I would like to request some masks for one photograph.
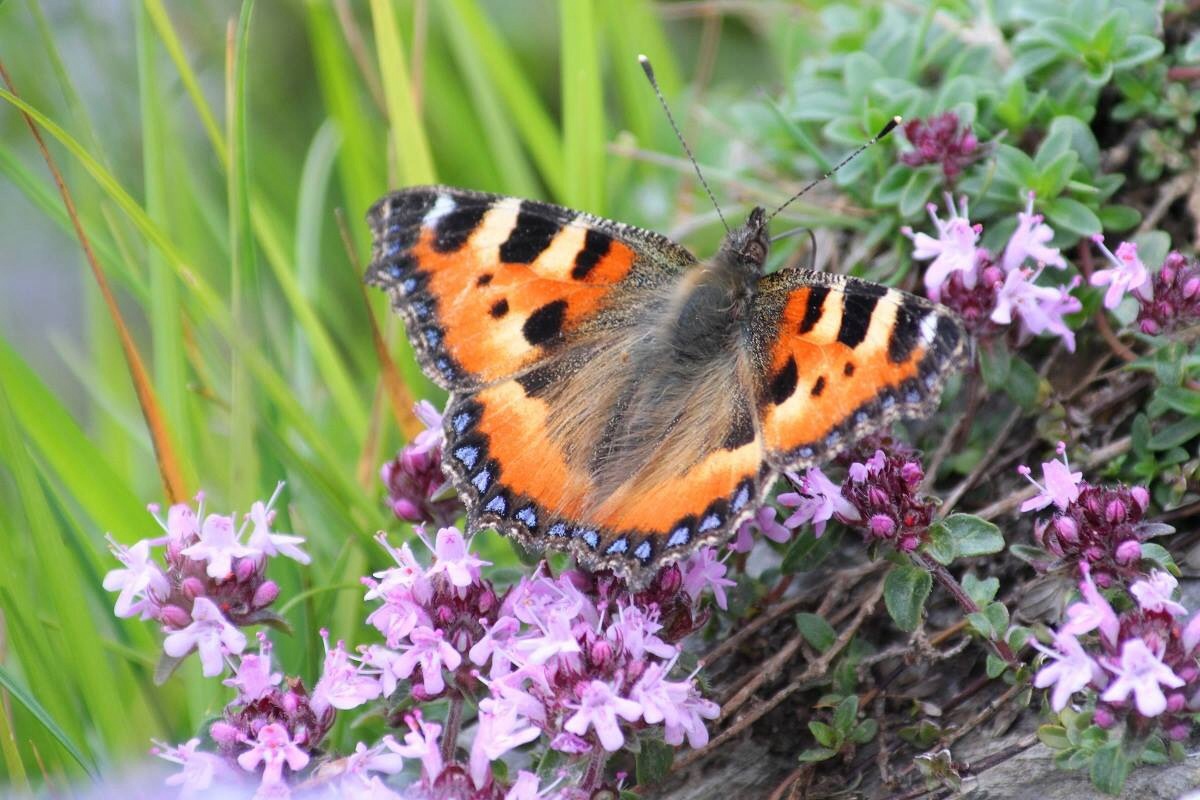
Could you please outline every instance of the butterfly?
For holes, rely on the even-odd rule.
[[[365,280],[390,294],[425,373],[451,394],[444,417],[444,466],[465,503],[470,533],[492,526],[529,548],[567,551],[589,569],[610,569],[636,588],[645,585],[659,569],[701,548],[726,543],[763,502],[779,475],[824,461],[901,418],[926,415],[935,408],[947,376],[962,361],[966,336],[954,313],[923,298],[848,276],[795,269],[764,273],[770,243],[764,209],[754,208],[745,223],[729,232],[713,260],[700,261],[684,247],[656,233],[547,203],[438,186],[403,189],[381,198],[368,213],[374,253]]]

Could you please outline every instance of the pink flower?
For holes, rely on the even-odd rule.
[[[533,741],[541,735],[541,730],[533,725],[512,706],[500,707],[494,700],[485,699],[480,702],[479,719],[473,742],[469,762],[469,768],[475,785],[480,788],[486,783],[489,762],[499,758],[512,749]]]
[[[410,729],[404,738],[404,744],[400,744],[391,739],[386,739],[387,745],[392,751],[406,758],[420,759],[424,776],[431,785],[441,774],[444,765],[438,740],[443,727],[436,723],[425,721],[419,710],[415,711],[404,718]]]
[[[408,522],[432,522],[440,526],[451,524],[461,511],[462,505],[458,498],[447,491],[448,483],[442,470],[441,451],[444,441],[441,416],[428,401],[422,401],[414,407],[415,414],[429,427],[402,449],[395,459],[382,465],[380,474],[388,492],[387,502],[397,517]]]
[[[728,568],[718,560],[717,549],[705,546],[693,553],[680,567],[683,577],[683,587],[693,600],[697,600],[706,587],[711,589],[719,608],[725,610],[728,605],[724,587],[735,586],[737,582],[724,578]]]
[[[516,618],[506,615],[500,617],[490,628],[485,628],[485,634],[474,643],[468,653],[470,660],[478,666],[483,666],[490,659],[492,664],[488,676],[494,679],[508,674],[512,668],[515,638],[521,626]]]
[[[806,522],[812,522],[815,535],[819,538],[823,533],[827,523],[835,515],[848,520],[855,520],[859,518],[857,510],[843,495],[840,487],[832,483],[819,468],[813,467],[807,470],[802,478],[789,473],[788,478],[799,491],[780,494],[778,498],[780,504],[797,509],[783,524],[789,528],[794,528]]]
[[[1155,569],[1150,574],[1149,579],[1139,580],[1131,585],[1129,591],[1137,600],[1142,610],[1150,612],[1167,612],[1174,616],[1183,616],[1187,614],[1187,609],[1179,603],[1172,600],[1172,595],[1178,584],[1177,580],[1167,572]]]
[[[1026,269],[1017,269],[1007,275],[1003,285],[997,293],[996,305],[990,317],[993,322],[1008,325],[1019,319],[1023,333],[1033,335],[1048,333],[1059,336],[1070,351],[1074,350],[1075,343],[1074,334],[1063,319],[1065,315],[1079,311],[1082,307],[1080,302],[1069,294],[1069,287],[1054,288],[1038,286],[1033,282],[1039,274]]]
[[[416,558],[408,544],[404,543],[398,548],[392,547],[384,534],[380,533],[375,538],[393,558],[397,566],[374,574],[379,583],[371,587],[365,596],[365,600],[387,599],[396,594],[402,597],[409,597],[421,604],[427,603],[432,597],[433,589],[424,568]]]
[[[478,558],[468,550],[465,540],[461,533],[453,527],[439,529],[434,549],[435,560],[433,565],[428,569],[427,574],[430,578],[439,574],[445,574],[452,584],[460,589],[465,589],[480,579],[480,567],[492,564]]]
[[[202,528],[200,542],[183,549],[182,554],[190,558],[209,562],[206,571],[209,577],[222,581],[232,573],[232,559],[259,555],[260,551],[241,543],[231,517],[214,514],[210,514],[205,518]]]
[[[975,272],[977,253],[976,246],[982,229],[982,225],[972,225],[968,218],[966,198],[961,200],[961,209],[955,207],[953,199],[947,196],[947,205],[950,212],[950,218],[944,221],[937,216],[937,206],[931,203],[926,207],[938,233],[937,239],[923,233],[915,233],[907,226],[900,230],[914,242],[913,258],[917,260],[933,259],[926,271],[924,280],[928,296],[936,301],[939,297],[941,287],[953,272],[960,272],[967,288],[973,288],[976,278]]]
[[[1034,193],[1030,192],[1028,196],[1026,210],[1018,213],[1018,226],[1012,235],[1004,251],[1001,266],[1007,274],[1023,266],[1026,260],[1031,259],[1039,266],[1052,266],[1059,269],[1065,269],[1066,263],[1058,248],[1052,248],[1047,246],[1054,236],[1054,230],[1044,223],[1042,215],[1033,214]]]
[[[616,621],[606,630],[606,638],[620,645],[635,659],[641,659],[648,653],[659,658],[670,659],[677,656],[678,650],[675,646],[667,643],[656,635],[663,627],[657,620],[657,612],[647,613],[635,605],[619,607]]]
[[[1103,236],[1096,235],[1091,237],[1114,267],[1095,271],[1091,276],[1090,283],[1094,286],[1108,285],[1104,300],[1105,307],[1111,309],[1115,308],[1127,292],[1134,292],[1145,299],[1150,299],[1150,278],[1148,270],[1137,255],[1137,245],[1130,242],[1122,242],[1118,247],[1115,255],[1105,246]]]
[[[505,795],[503,800],[539,800],[539,781],[537,775],[525,770],[520,770],[516,781]]]
[[[642,709],[639,704],[615,694],[607,683],[599,680],[592,680],[583,690],[580,705],[571,707],[577,710],[563,725],[566,731],[581,736],[585,736],[589,728],[594,728],[602,746],[610,752],[620,749],[624,743],[624,738],[617,720],[618,717],[632,722],[641,717]]]
[[[152,618],[157,605],[153,596],[164,598],[170,593],[171,585],[157,563],[151,559],[150,541],[142,540],[129,547],[122,546],[109,537],[109,547],[113,553],[126,567],[108,571],[103,580],[103,585],[106,591],[120,591],[113,612],[123,618],[141,614],[143,619]]]
[[[444,667],[452,671],[460,666],[462,659],[458,651],[445,641],[443,631],[420,626],[413,630],[409,637],[412,643],[399,657],[396,662],[396,675],[401,678],[408,678],[419,664],[422,670],[423,686],[426,693],[433,695],[441,693],[446,686],[441,672]]]
[[[1075,636],[1060,631],[1055,637],[1056,650],[1051,650],[1034,641],[1034,646],[1053,660],[1043,665],[1035,677],[1034,684],[1037,688],[1055,687],[1051,697],[1051,704],[1055,711],[1061,711],[1074,693],[1081,690],[1091,683],[1102,687],[1108,680],[1099,664],[1085,652]]]
[[[1061,461],[1057,459],[1042,463],[1044,485],[1032,479],[1029,468],[1023,465],[1017,470],[1040,490],[1039,494],[1024,502],[1019,509],[1023,512],[1043,509],[1052,503],[1062,510],[1066,510],[1068,506],[1079,498],[1081,490],[1082,472],[1071,472],[1066,454],[1065,443],[1059,441],[1058,452],[1062,457]]]
[[[1167,700],[1160,686],[1175,688],[1183,687],[1185,682],[1163,663],[1160,656],[1151,651],[1141,638],[1126,640],[1121,649],[1120,664],[1107,667],[1118,677],[1100,697],[1107,702],[1124,701],[1132,691],[1135,696],[1135,704],[1140,714],[1146,717],[1157,716],[1167,709]]]
[[[1084,577],[1080,585],[1080,590],[1085,602],[1072,604],[1066,611],[1067,621],[1060,630],[1061,634],[1079,635],[1098,628],[1102,636],[1110,646],[1116,647],[1119,634],[1120,623],[1111,606],[1100,593],[1090,575],[1090,568],[1086,562],[1080,562],[1079,567]]]
[[[283,485],[281,481],[266,505],[258,501],[252,505],[249,516],[254,526],[248,540],[249,547],[269,557],[283,555],[302,564],[308,564],[311,560],[310,556],[298,548],[305,541],[303,537],[272,532],[270,526],[274,516],[271,506],[274,502]]]
[[[256,741],[251,742],[251,748],[237,757],[238,764],[247,771],[255,771],[260,764],[264,764],[262,786],[265,788],[282,782],[282,772],[285,765],[295,772],[304,768],[309,763],[309,755],[302,750],[292,741],[286,728],[278,723],[269,723],[259,730]]]
[[[331,707],[343,710],[354,708],[380,696],[382,690],[379,682],[360,672],[357,666],[352,663],[344,648],[344,643],[340,641],[334,649],[329,649],[328,631],[322,630],[322,637],[326,653],[322,675],[314,688],[310,704],[313,709],[319,716]]]
[[[368,772],[380,772],[391,775],[399,773],[403,768],[403,757],[388,748],[388,741],[394,741],[392,735],[387,735],[377,744],[369,748],[362,742],[356,743],[355,752],[345,758],[345,773],[365,776]]]
[[[192,622],[187,627],[167,635],[164,641],[164,650],[170,657],[181,658],[194,649],[198,650],[202,665],[202,674],[206,677],[214,677],[224,670],[224,653],[240,654],[246,646],[246,636],[226,620],[212,601],[205,597],[199,597],[194,600],[191,616]]]
[[[561,613],[550,613],[545,620],[539,620],[536,624],[542,634],[524,637],[517,642],[517,646],[528,664],[537,666],[564,655],[581,653],[581,649],[572,628],[572,620]]]
[[[222,684],[238,689],[238,702],[248,703],[252,702],[269,692],[282,681],[282,673],[271,671],[271,645],[260,632],[260,654],[243,654],[234,677],[224,680]]]
[[[753,517],[740,525],[736,536],[729,547],[736,552],[748,552],[753,546],[752,534],[756,529],[765,537],[778,543],[785,543],[791,536],[791,531],[787,526],[776,521],[778,512],[776,508],[770,505],[764,505],[758,509]]]
[[[719,705],[704,699],[696,691],[691,681],[667,681],[666,676],[670,666],[652,662],[631,690],[631,698],[641,706],[643,719],[650,724],[665,723],[664,740],[669,744],[677,745],[682,744],[685,734],[691,747],[702,747],[708,742],[708,731],[702,720],[716,718],[720,712]]]
[[[198,749],[201,743],[200,738],[193,738],[178,747],[170,747],[160,744],[153,751],[155,755],[167,761],[181,765],[181,770],[165,779],[166,786],[179,786],[181,798],[202,797],[213,785],[214,781],[221,777],[227,778],[232,777],[224,759],[212,753],[203,752]]]
[[[1181,641],[1184,649],[1185,655],[1190,655],[1200,642],[1200,613],[1196,613],[1183,629],[1181,636]]]

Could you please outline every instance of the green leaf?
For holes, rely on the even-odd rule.
[[[1107,205],[1100,208],[1098,215],[1105,230],[1111,232],[1118,232],[1131,230],[1142,221],[1142,214],[1138,209],[1125,205]]]
[[[937,562],[944,565],[948,565],[954,560],[956,553],[955,542],[949,530],[941,522],[936,522],[929,528],[929,539],[924,551]]]
[[[1064,727],[1057,725],[1043,724],[1037,730],[1037,737],[1044,744],[1054,750],[1064,750],[1072,746],[1067,736],[1067,732]]]
[[[1004,386],[1005,391],[1013,401],[1026,410],[1033,410],[1038,403],[1041,380],[1037,373],[1029,363],[1021,358],[1013,358],[1010,368],[1009,379]]]
[[[1119,742],[1104,746],[1093,755],[1090,771],[1090,776],[1093,784],[1106,793],[1116,795],[1122,791],[1130,768],[1130,763],[1123,751]]]
[[[934,523],[933,528],[944,528],[953,542],[956,554],[960,557],[969,557],[993,554],[1004,550],[1005,541],[998,526],[977,516],[960,513],[956,513]]]
[[[1002,659],[991,653],[986,656],[986,673],[989,678],[994,679],[1002,675],[1007,668],[1007,663]]]
[[[785,554],[780,569],[787,574],[813,570],[829,555],[836,546],[840,537],[840,527],[831,527],[826,529],[822,537],[817,537],[810,529],[795,538]]]
[[[876,184],[872,194],[872,204],[878,206],[892,206],[897,204],[911,176],[912,168],[902,163],[895,163]]]
[[[852,728],[857,718],[859,701],[857,695],[849,695],[842,700],[835,709],[833,724],[837,731],[844,734],[848,733]]]
[[[823,653],[829,649],[837,639],[837,632],[822,616],[813,613],[803,612],[796,615],[795,622],[804,639],[817,650]]]
[[[1170,386],[1164,386],[1158,388],[1154,393],[1154,397],[1181,414],[1200,416],[1200,392],[1190,388]]]
[[[1143,542],[1141,545],[1141,558],[1145,560],[1149,560],[1160,568],[1176,575],[1180,574],[1180,571],[1169,551],[1162,546],[1151,542]]]
[[[1137,65],[1151,61],[1163,54],[1164,43],[1156,37],[1143,35],[1133,35],[1126,40],[1125,45],[1113,66],[1117,69],[1125,70]]]
[[[980,370],[986,386],[993,391],[1003,388],[1007,382],[1011,367],[1012,355],[1002,338],[996,338],[989,342],[981,344],[978,351],[980,360]]]
[[[907,631],[915,630],[920,620],[923,608],[932,587],[932,578],[928,572],[913,565],[894,565],[886,576],[884,590],[885,603],[890,615],[900,629]]]
[[[1200,435],[1200,416],[1192,416],[1183,418],[1155,433],[1148,442],[1149,449],[1158,451],[1171,449],[1190,441]]]
[[[918,169],[911,173],[900,194],[898,210],[901,216],[905,218],[911,218],[922,212],[925,207],[934,188],[938,182],[940,174],[932,169]]]
[[[830,759],[837,755],[838,751],[833,750],[826,748],[810,748],[801,752],[798,758],[801,763],[814,763]]]
[[[982,607],[994,599],[999,589],[999,579],[993,576],[980,581],[973,573],[966,573],[962,579],[962,587],[976,604]]]
[[[971,628],[986,639],[995,639],[998,633],[993,626],[990,617],[982,611],[967,613],[966,618]]]
[[[872,718],[868,718],[859,723],[850,734],[850,739],[857,744],[862,745],[874,739],[878,731],[878,722]]]
[[[657,739],[646,737],[640,740],[641,747],[635,759],[637,783],[642,786],[656,785],[666,778],[673,762],[675,751],[674,747]]]
[[[824,747],[835,751],[840,750],[842,743],[842,735],[839,731],[827,724],[816,720],[808,722],[808,728],[818,743]]]
[[[1067,197],[1059,197],[1043,205],[1047,217],[1054,226],[1075,234],[1081,237],[1094,235],[1103,231],[1099,219],[1091,209],[1078,201]]]

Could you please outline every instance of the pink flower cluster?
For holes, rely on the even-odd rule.
[[[110,548],[123,567],[106,573],[103,583],[105,590],[119,592],[114,610],[118,617],[138,616],[160,622],[165,633],[164,652],[172,659],[181,659],[194,650],[198,651],[205,677],[222,673],[226,655],[242,653],[247,639],[239,628],[279,619],[269,608],[279,594],[278,584],[266,578],[267,561],[280,554],[307,565],[310,557],[299,548],[304,539],[271,530],[275,514],[271,509],[282,487],[281,483],[267,503],[255,502],[240,528],[232,516],[203,513],[203,496],[197,496],[197,510],[182,503],[169,508],[166,521],[157,516],[157,507],[150,507],[166,535],[122,546],[109,536]],[[154,558],[154,548],[163,548],[165,565]]]
[[[1051,688],[1051,706],[1060,712],[1077,692],[1089,690],[1097,695],[1093,722],[1107,729],[1122,719],[1141,737],[1158,725],[1173,741],[1189,737],[1195,712],[1200,710],[1200,649],[1200,613],[1183,625],[1188,610],[1173,598],[1178,581],[1168,573],[1156,569],[1118,590],[1121,602],[1129,608],[1118,615],[1095,581],[1086,562],[1079,562],[1082,580],[1079,586],[1081,600],[1067,607],[1066,620],[1054,634],[1053,648],[1037,645],[1048,659],[1035,676],[1034,684],[1039,688]]]
[[[1115,582],[1141,574],[1142,542],[1170,530],[1164,526],[1147,522],[1144,517],[1150,501],[1148,490],[1139,486],[1096,486],[1084,481],[1081,472],[1072,472],[1067,460],[1065,443],[1059,441],[1057,449],[1060,458],[1041,463],[1042,481],[1033,480],[1031,469],[1023,465],[1017,470],[1039,489],[1039,493],[1022,504],[1021,511],[1035,511],[1053,507],[1053,516],[1035,521],[1034,536],[1038,544],[1058,560],[1086,565],[1096,583],[1105,589]]]
[[[417,523],[430,523],[441,526],[453,524],[463,510],[462,504],[453,491],[442,469],[442,447],[444,443],[442,416],[431,403],[423,400],[415,405],[414,413],[427,427],[402,449],[395,459],[384,464],[381,470],[381,478],[387,490],[387,503],[399,520]]]
[[[1025,211],[1018,213],[1018,224],[998,260],[989,250],[977,246],[983,226],[970,223],[965,197],[957,208],[948,195],[949,220],[938,217],[936,205],[927,207],[938,236],[915,232],[907,226],[901,230],[914,242],[914,259],[931,261],[925,272],[924,281],[927,295],[957,311],[971,332],[978,337],[990,337],[1013,326],[1019,343],[1035,335],[1048,334],[1060,337],[1070,350],[1075,350],[1074,334],[1063,318],[1082,309],[1080,301],[1069,293],[1078,285],[1078,279],[1056,287],[1040,286],[1037,281],[1047,267],[1063,270],[1067,265],[1058,249],[1049,246],[1055,233],[1033,209],[1034,195],[1030,193]]]
[[[915,119],[903,124],[904,135],[913,146],[913,150],[900,154],[900,159],[903,163],[913,167],[927,164],[940,164],[946,182],[953,182],[963,169],[980,155],[978,141],[969,124],[963,125],[955,112],[945,112],[926,119]]]
[[[704,720],[716,718],[717,705],[702,698],[692,676],[674,680],[669,676],[680,652],[677,642],[707,621],[695,602],[704,588],[722,589],[725,569],[710,551],[662,571],[645,591],[631,596],[613,576],[570,571],[553,578],[545,565],[500,596],[479,571],[485,563],[471,553],[459,530],[443,527],[429,546],[434,555],[431,566],[423,567],[407,545],[389,549],[397,565],[366,580],[368,600],[381,602],[367,619],[386,638],[384,643],[361,648],[363,666],[378,676],[384,696],[391,696],[405,681],[419,701],[446,695],[453,706],[483,690],[473,742],[465,766],[472,792],[489,797],[495,782],[489,764],[513,749],[540,739],[551,749],[590,761],[621,748],[639,729],[660,724],[667,743],[701,746],[709,739]],[[463,770],[451,747],[442,768]]]
[[[815,535],[820,536],[829,520],[833,519],[862,531],[868,542],[886,543],[902,552],[912,552],[923,542],[934,515],[934,503],[919,492],[925,474],[916,454],[902,444],[890,440],[864,441],[863,451],[848,457],[847,477],[840,486],[832,481],[818,468],[809,468],[803,476],[788,475],[796,492],[779,495],[780,503],[797,509],[783,524],[793,527],[808,522],[813,523]]]
[[[1138,294],[1139,310],[1137,321],[1140,330],[1147,335],[1168,334],[1200,323],[1200,269],[1194,259],[1190,261],[1176,251],[1167,256],[1158,272],[1150,278],[1148,290],[1143,294]]]

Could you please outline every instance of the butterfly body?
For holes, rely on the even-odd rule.
[[[570,550],[585,566],[611,568],[636,585],[701,545],[724,543],[763,500],[780,471],[813,465],[899,418],[927,413],[965,344],[961,327],[950,313],[920,298],[855,279],[794,269],[763,275],[770,242],[761,208],[727,236],[714,259],[702,264],[685,249],[657,234],[553,205],[441,187],[417,187],[390,194],[373,207],[374,259],[366,279],[389,292],[427,374],[452,393],[445,417],[445,464],[466,503],[471,530],[493,525],[531,547]]]

